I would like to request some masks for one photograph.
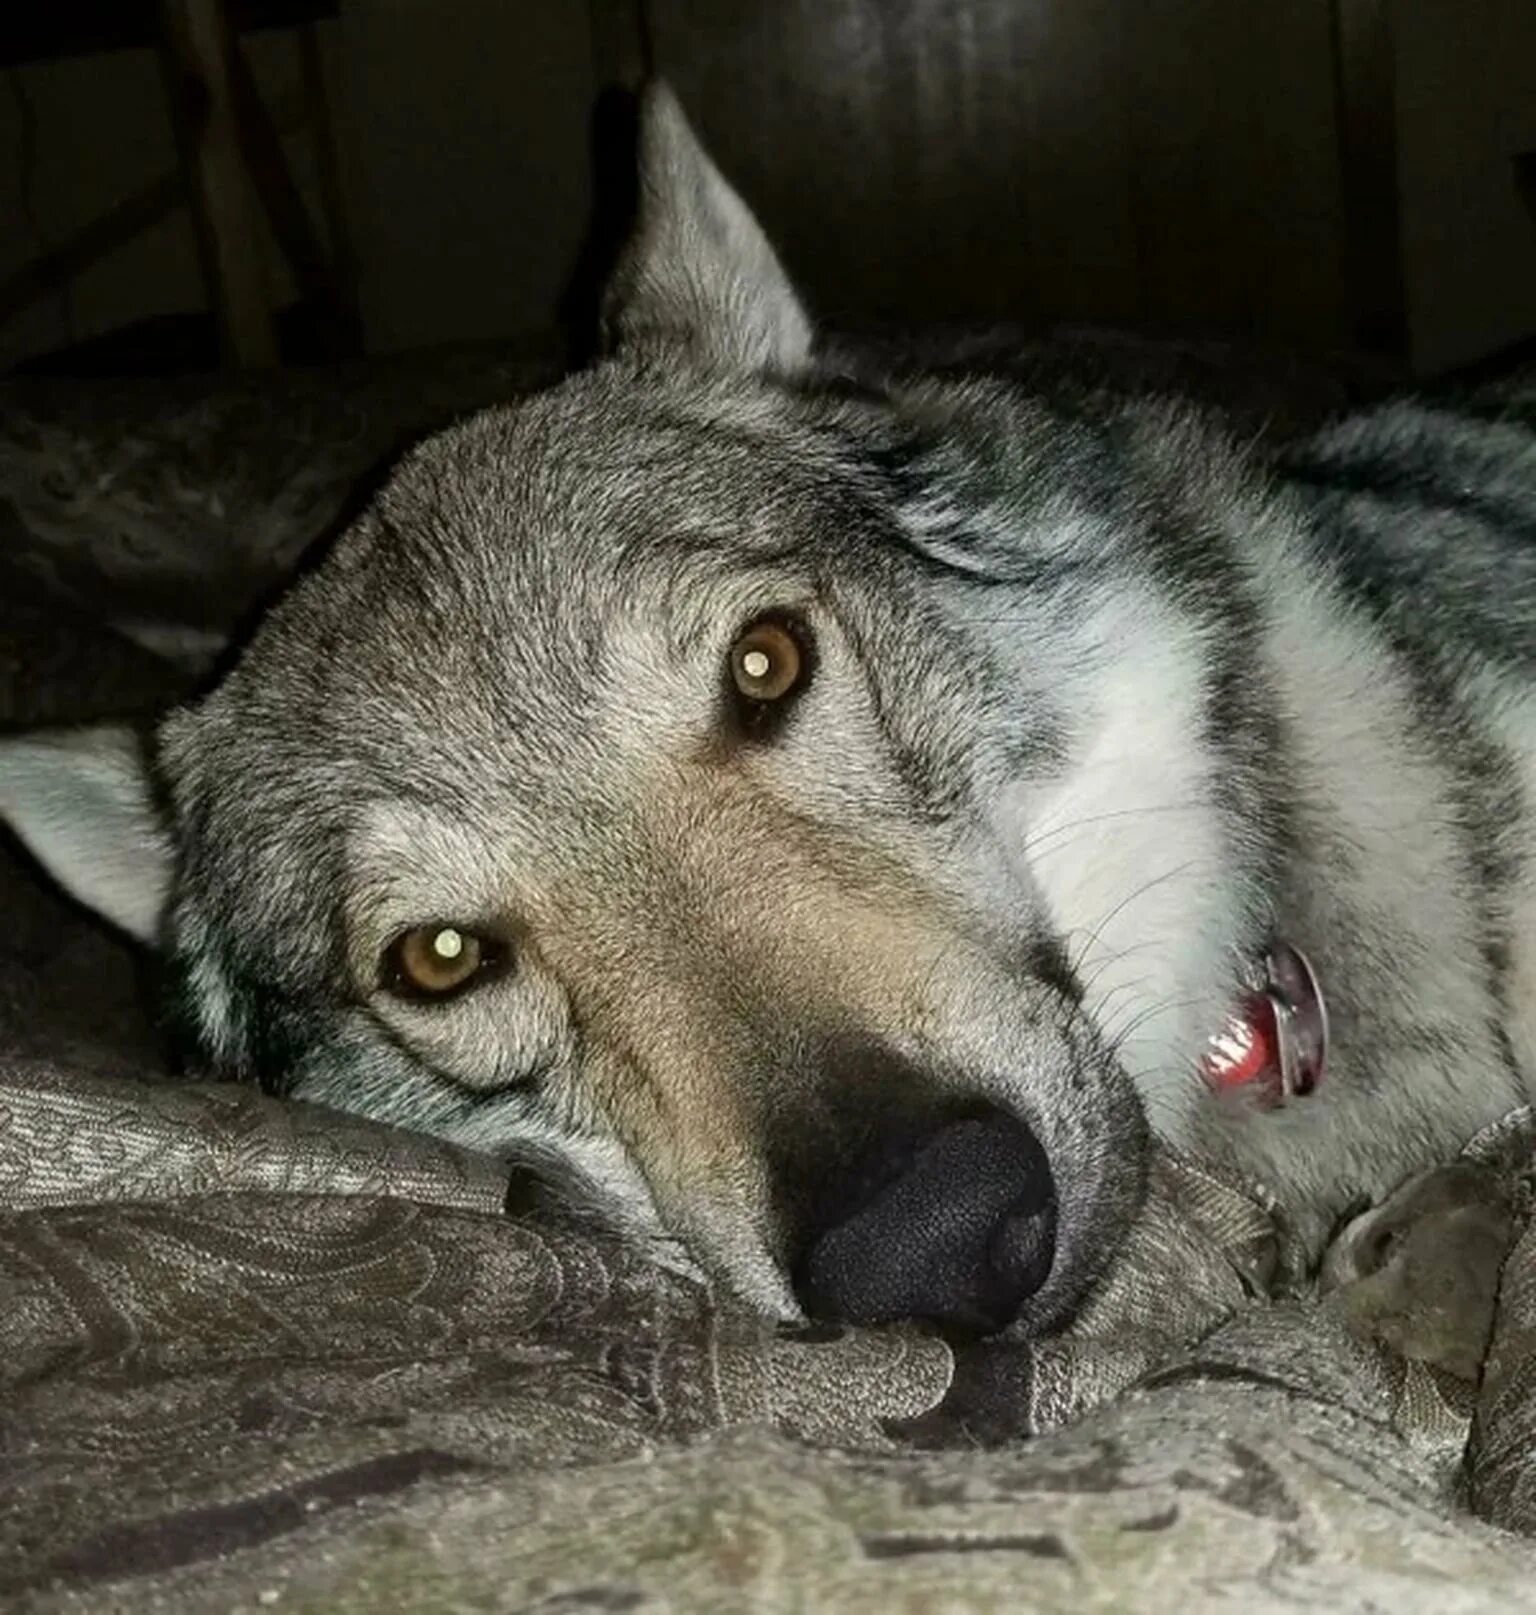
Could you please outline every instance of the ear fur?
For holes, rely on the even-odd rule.
[[[779,260],[751,211],[714,165],[694,133],[672,89],[655,80],[645,88],[640,107],[639,194],[635,229],[611,279],[604,301],[604,320],[611,347],[619,349],[658,348],[684,351],[698,362],[750,372],[792,373],[807,365],[812,341],[811,324]]]
[[[144,746],[135,731],[119,724],[68,730],[45,730],[0,737],[0,816],[67,892],[141,942],[152,946],[158,941],[162,916],[170,888],[174,858],[173,843],[156,802]]]

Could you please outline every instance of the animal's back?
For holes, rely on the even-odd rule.
[[[1381,621],[1402,652],[1453,677],[1468,661],[1490,665],[1526,680],[1536,678],[1536,373],[1536,367],[1496,385],[1380,405],[1329,427],[1284,456],[1281,473],[1310,509],[1324,551],[1348,592]]]

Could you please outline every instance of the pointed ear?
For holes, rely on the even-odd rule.
[[[604,321],[611,345],[622,350],[645,346],[680,347],[699,360],[749,371],[794,372],[808,361],[812,336],[811,325],[781,264],[750,210],[717,170],[693,132],[674,93],[663,81],[652,81],[642,95],[639,124],[639,190],[635,230],[618,263],[604,299]]]
[[[37,731],[0,737],[0,816],[67,892],[145,944],[155,945],[171,881],[174,846],[155,801],[144,749],[133,729],[114,725],[72,730]]]

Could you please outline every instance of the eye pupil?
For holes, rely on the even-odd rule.
[[[742,663],[744,672],[753,679],[763,679],[769,671],[772,664],[767,654],[761,651],[753,650],[743,654]]]
[[[440,930],[433,940],[433,948],[437,955],[443,959],[451,961],[460,957],[464,950],[464,938],[460,932],[451,927]]]

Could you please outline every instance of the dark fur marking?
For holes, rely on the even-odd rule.
[[[1210,788],[1233,864],[1244,871],[1271,911],[1278,902],[1278,888],[1295,844],[1295,802],[1290,786],[1289,741],[1279,715],[1279,703],[1263,668],[1254,661],[1252,647],[1263,640],[1260,614],[1225,534],[1208,521],[1196,526],[1190,513],[1159,504],[1144,522],[1142,552],[1154,571],[1191,615],[1208,627],[1201,681],[1203,742],[1222,763]],[[1259,947],[1265,915],[1249,915],[1255,931],[1242,941],[1250,952]]]
[[[263,1092],[279,1098],[291,1094],[296,1069],[304,1055],[323,1035],[295,1000],[267,983],[259,983],[231,960],[231,951],[215,934],[205,951],[212,956],[228,999],[227,1035],[231,1046],[216,1060],[191,984],[192,959],[180,954],[173,956],[167,967],[168,996],[162,1020],[179,1060],[195,1071],[217,1070],[255,1083]]]
[[[1065,947],[1054,937],[1042,936],[1036,939],[1030,952],[1028,967],[1030,974],[1050,987],[1074,1006],[1081,1004],[1084,996],[1083,986],[1072,966]]]
[[[1505,843],[1505,829],[1523,811],[1514,759],[1479,725],[1476,712],[1458,695],[1444,644],[1426,633],[1403,607],[1403,584],[1374,534],[1352,512],[1347,500],[1358,495],[1376,497],[1370,484],[1347,479],[1342,489],[1323,480],[1321,472],[1311,485],[1322,497],[1315,508],[1317,530],[1325,546],[1323,556],[1346,598],[1371,621],[1396,656],[1411,684],[1417,738],[1434,756],[1451,784],[1461,823],[1466,875],[1477,895],[1480,937],[1488,991],[1496,1010],[1490,1028],[1516,1086],[1521,1077],[1505,1027],[1510,1016],[1507,980],[1512,939],[1507,922],[1497,914],[1498,896],[1519,874],[1518,862]],[[1467,623],[1462,631],[1472,634],[1477,625]]]
[[[874,721],[884,748],[908,797],[911,808],[925,824],[941,825],[950,821],[964,806],[968,798],[967,782],[957,760],[942,748],[919,747],[902,724],[902,717],[926,724],[928,715],[905,708],[900,711],[889,699],[878,674],[879,657],[863,625],[839,606],[835,594],[828,593],[827,606],[854,653]]]
[[[1481,469],[1469,454],[1467,465],[1426,466],[1420,459],[1408,464],[1380,450],[1373,452],[1362,449],[1346,455],[1330,455],[1312,462],[1298,461],[1286,465],[1288,479],[1342,497],[1362,497],[1388,504],[1412,507],[1427,531],[1433,523],[1422,519],[1426,513],[1451,513],[1536,545],[1536,503],[1526,503],[1498,495],[1464,477]],[[1427,448],[1422,438],[1415,447]]]

